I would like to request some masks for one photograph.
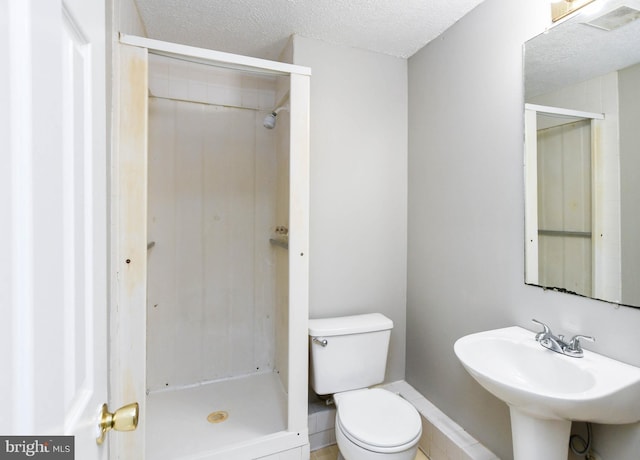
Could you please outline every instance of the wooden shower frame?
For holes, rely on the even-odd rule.
[[[287,429],[228,448],[202,458],[233,460],[255,459],[283,452],[300,453],[300,458],[308,458],[309,446],[307,422],[308,352],[307,323],[308,319],[309,227],[309,126],[310,68],[209,50],[122,34],[114,48],[113,112],[112,116],[111,203],[110,227],[111,233],[110,269],[111,285],[109,306],[110,400],[140,401],[141,416],[138,430],[125,437],[111,436],[110,441],[111,459],[145,458],[146,338],[147,228],[148,53],[158,54],[223,67],[290,77],[289,97],[291,119],[290,132],[289,243],[289,297]]]

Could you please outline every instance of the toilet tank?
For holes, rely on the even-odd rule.
[[[310,382],[315,394],[324,395],[368,387],[384,381],[389,341],[393,322],[381,313],[367,314],[309,320],[310,352]]]

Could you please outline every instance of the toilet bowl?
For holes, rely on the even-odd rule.
[[[401,397],[389,391],[379,388],[356,390],[333,395],[337,407],[335,428],[337,442],[341,454],[345,460],[414,460],[422,431],[420,416],[414,407]]]
[[[309,319],[311,387],[318,395],[325,396],[332,395],[336,406],[335,435],[341,455],[345,460],[414,460],[422,430],[420,415],[410,403],[394,393],[381,388],[368,388],[384,381],[390,333],[393,323],[390,319],[378,313],[333,318]]]

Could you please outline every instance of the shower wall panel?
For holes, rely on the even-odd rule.
[[[261,127],[264,112],[234,107],[228,107],[151,97],[149,107],[149,206],[148,213],[149,251],[147,324],[147,387],[151,390],[186,385],[273,370],[275,358],[276,249],[269,244],[269,236],[276,225],[277,165],[274,133]]]
[[[151,96],[216,105],[261,110],[265,111],[263,116],[273,110],[276,100],[276,85],[283,77],[250,73],[187,61],[183,61],[164,56],[151,54],[149,58],[149,90]]]
[[[538,130],[537,138],[538,204],[538,228],[547,231],[592,233],[592,204],[591,125],[590,120],[582,120],[571,123]],[[543,233],[539,235],[539,282],[545,286],[562,286],[574,292],[590,296],[592,292],[592,238],[572,235],[550,235]]]

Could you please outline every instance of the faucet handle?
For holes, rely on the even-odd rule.
[[[583,357],[583,351],[580,342],[581,339],[586,340],[591,342],[595,342],[595,338],[591,336],[587,336],[578,334],[573,337],[568,343],[564,351],[565,354],[570,356],[577,357]]]
[[[543,327],[543,331],[537,333],[535,337],[536,341],[540,341],[544,336],[551,334],[551,331],[549,327],[544,323],[535,319],[532,319],[532,323],[533,322]]]

